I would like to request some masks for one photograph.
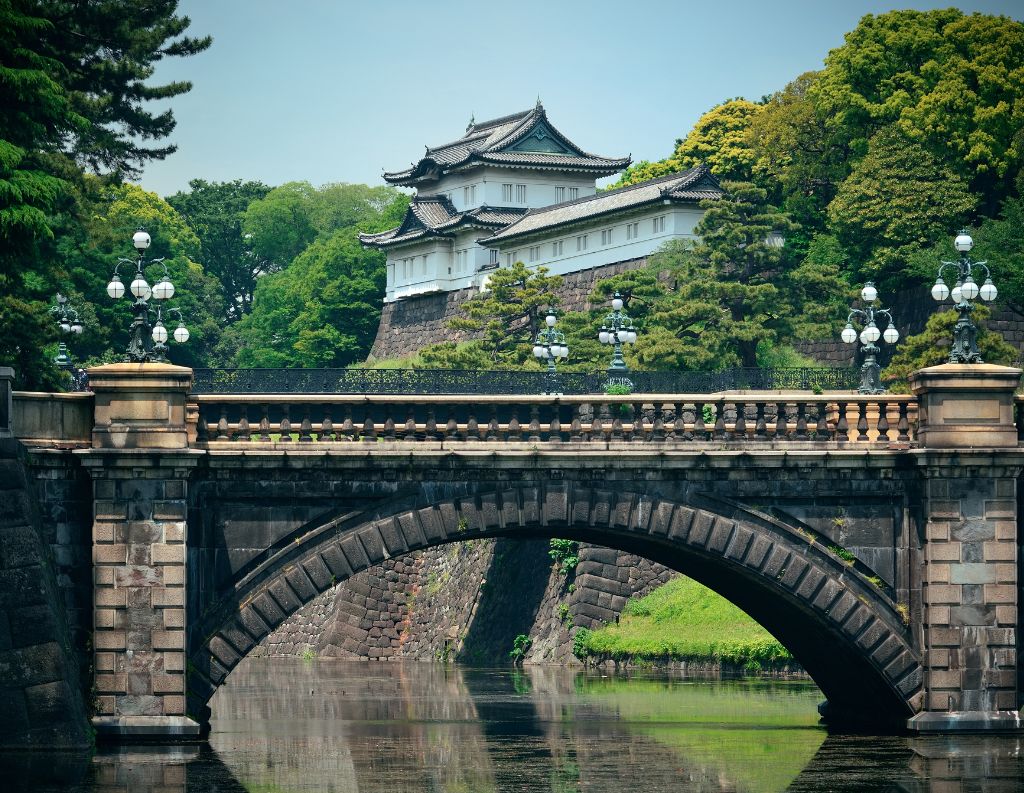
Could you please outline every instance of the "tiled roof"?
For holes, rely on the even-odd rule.
[[[687,171],[666,176],[618,189],[546,207],[529,210],[524,216],[488,237],[481,239],[480,243],[486,245],[557,227],[594,219],[604,215],[664,201],[697,202],[702,200],[720,198],[723,193],[718,182],[706,166],[702,165]]]
[[[518,167],[541,168],[554,168],[583,171],[601,175],[616,173],[630,164],[630,158],[606,158],[583,151],[549,123],[543,106],[539,102],[534,109],[479,123],[471,123],[463,136],[457,140],[427,149],[423,157],[408,169],[384,173],[384,180],[392,184],[411,185],[437,178],[444,173],[483,162]],[[545,125],[538,135],[549,136],[562,151],[555,153],[540,151],[505,151],[528,137],[541,124]]]
[[[394,229],[375,234],[360,234],[359,239],[365,245],[376,247],[387,247],[417,240],[430,236],[445,236],[460,227],[475,226],[486,228],[499,228],[515,221],[523,215],[525,209],[481,206],[464,212],[457,211],[451,201],[443,194],[413,198],[401,225]]]

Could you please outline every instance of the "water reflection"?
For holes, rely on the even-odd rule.
[[[387,664],[250,658],[238,667],[212,701],[214,728],[208,747],[138,747],[101,751],[91,757],[44,755],[0,755],[0,789],[18,791],[127,791],[138,793],[327,791],[331,793],[458,793],[525,791],[613,793],[659,791],[770,793],[777,791],[1024,791],[1020,738],[924,738],[828,735],[816,723],[817,690],[809,684],[766,681],[690,681],[662,676],[607,678],[556,668],[532,668],[524,671],[461,669],[431,664]]]

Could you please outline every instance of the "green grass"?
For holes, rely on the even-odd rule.
[[[583,655],[656,663],[673,660],[680,661],[733,664],[755,669],[791,661],[791,655],[772,635],[738,608],[697,582],[681,576],[658,588],[645,598],[627,603],[619,622],[585,634],[578,645]]]

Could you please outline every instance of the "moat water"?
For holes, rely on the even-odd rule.
[[[213,729],[208,746],[103,748],[91,757],[43,755],[0,755],[0,791],[122,791],[130,793],[323,791],[327,793],[445,793],[510,792],[583,793],[838,791],[1024,791],[1024,739],[1011,737],[927,738],[831,735],[817,723],[820,692],[809,682],[750,679],[720,681],[696,680],[653,674],[619,678],[558,668],[482,670],[423,663],[364,663],[344,661],[252,658],[241,663],[212,701]]]

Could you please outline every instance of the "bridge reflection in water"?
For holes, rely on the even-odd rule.
[[[698,681],[662,676],[611,678],[560,668],[528,668],[524,671],[467,669],[431,664],[252,658],[240,665],[212,701],[214,728],[209,746],[136,746],[101,752],[91,758],[47,755],[0,756],[4,790],[43,793],[62,791],[143,793],[332,791],[336,793],[386,793],[518,791],[621,793],[625,790],[771,793],[775,791],[1018,791],[1024,770],[1019,737],[940,736],[922,738],[832,735],[815,724],[814,705],[822,696],[809,682],[764,680]]]

